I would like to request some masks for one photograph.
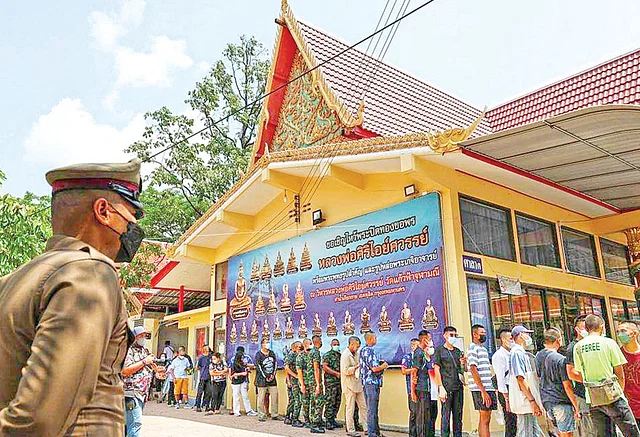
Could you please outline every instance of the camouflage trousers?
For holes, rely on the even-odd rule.
[[[315,385],[306,385],[306,393],[301,395],[302,397],[302,407],[306,420],[313,425],[318,426],[322,423],[322,414],[324,402],[324,397],[322,391],[318,396],[314,395]]]
[[[327,385],[325,389],[324,401],[325,403],[325,418],[328,422],[333,421],[336,419],[340,406],[342,394],[341,385],[339,384],[335,384],[333,385]]]
[[[292,381],[292,386],[288,388],[288,403],[286,412],[286,416],[293,421],[299,420],[300,413],[302,406],[302,397],[299,386],[296,381]]]

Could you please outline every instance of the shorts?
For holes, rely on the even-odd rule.
[[[189,379],[187,378],[176,378],[174,382],[174,394],[177,395],[188,395],[189,385]]]
[[[547,411],[549,417],[556,426],[560,432],[564,433],[567,432],[572,432],[576,430],[576,426],[574,414],[572,405],[564,404],[559,404],[550,407]]]
[[[491,406],[486,407],[483,401],[482,394],[480,391],[471,391],[475,410],[480,411],[488,411],[497,410],[497,405],[498,403],[496,393],[495,391],[487,391],[487,392],[491,399]]]

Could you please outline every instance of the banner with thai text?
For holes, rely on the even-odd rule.
[[[343,350],[350,335],[359,336],[364,346],[364,334],[370,331],[378,335],[377,349],[382,358],[392,364],[398,364],[409,347],[409,341],[422,329],[430,330],[438,342],[445,320],[443,245],[439,194],[432,193],[285,241],[242,254],[229,260],[227,336],[227,355],[231,357],[237,346],[244,345],[246,353],[254,357],[262,338],[269,338],[281,364],[285,349],[296,340],[315,335],[322,335],[325,352],[333,338],[339,339]]]

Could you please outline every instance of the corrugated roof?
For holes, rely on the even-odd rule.
[[[617,104],[640,104],[640,49],[616,58],[504,104],[487,112],[486,118],[493,132],[497,132],[531,123],[587,107]]]
[[[361,51],[352,49],[321,67],[321,71],[332,91],[356,114],[364,91],[366,90],[363,128],[383,136],[394,136],[431,130],[444,130],[454,127],[465,127],[471,125],[478,117],[482,111],[418,79],[365,54]],[[317,63],[323,62],[347,48],[347,44],[306,23],[298,20],[302,35]],[[487,121],[483,121],[476,131],[475,136],[490,133]]]

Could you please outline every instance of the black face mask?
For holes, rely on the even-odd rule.
[[[145,235],[143,230],[137,223],[128,222],[127,229],[125,233],[120,234],[120,248],[115,259],[116,262],[131,262],[143,240]]]
[[[480,335],[479,338],[480,343],[485,343],[487,338],[487,336],[485,335]]]

